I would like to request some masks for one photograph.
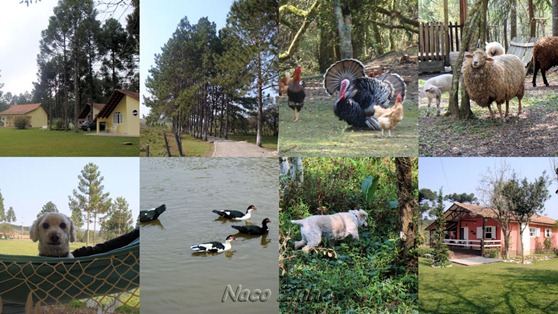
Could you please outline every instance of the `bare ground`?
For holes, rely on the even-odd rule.
[[[558,73],[556,69],[547,75],[550,86],[546,87],[542,82],[542,77],[538,76],[538,86],[534,88],[531,83],[532,75],[526,76],[525,87],[526,91],[522,102],[523,106],[523,113],[517,117],[518,103],[516,98],[510,104],[510,115],[504,123],[499,119],[491,119],[487,108],[481,108],[472,101],[471,109],[475,115],[475,119],[460,121],[455,121],[450,117],[446,115],[449,95],[447,93],[442,96],[442,115],[437,118],[434,107],[430,109],[431,114],[427,117],[427,97],[421,92],[419,98],[419,156],[541,156],[558,156]],[[424,81],[432,76],[420,76],[420,87],[424,86]],[[498,118],[496,105],[492,104],[493,110]],[[502,111],[506,110],[503,104]]]
[[[235,141],[215,138],[213,139],[214,147],[214,151],[212,157],[274,157],[278,156],[277,151],[272,151],[244,141]]]

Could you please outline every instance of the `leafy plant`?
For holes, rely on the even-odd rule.
[[[371,205],[372,203],[373,198],[376,191],[379,179],[379,177],[368,176],[363,182],[361,186],[361,189],[365,200],[368,205]]]
[[[24,129],[29,125],[28,120],[26,117],[20,116],[16,116],[14,120],[14,126],[19,129]]]

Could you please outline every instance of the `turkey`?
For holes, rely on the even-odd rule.
[[[305,94],[304,85],[301,81],[301,71],[302,67],[298,66],[295,70],[292,79],[289,84],[287,91],[288,101],[288,105],[294,112],[294,122],[299,121],[299,113],[304,105]]]
[[[375,111],[374,106],[379,106],[386,109],[392,107],[395,103],[396,95],[400,93],[404,102],[405,97],[406,87],[403,79],[398,75],[394,73],[385,73],[373,78],[367,77],[365,73],[365,67],[361,62],[355,59],[344,59],[333,64],[326,71],[323,82],[324,88],[330,96],[339,90],[339,95],[334,104],[334,113],[340,120],[344,120],[350,125],[361,128],[368,128],[374,130],[382,129],[374,116]]]

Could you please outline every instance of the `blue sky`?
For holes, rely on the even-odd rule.
[[[477,190],[479,186],[481,177],[487,173],[487,169],[495,170],[501,168],[503,161],[518,174],[519,178],[526,178],[531,182],[540,176],[545,171],[551,178],[555,179],[556,177],[551,165],[553,159],[558,165],[558,158],[532,158],[528,157],[518,158],[501,158],[480,157],[476,158],[419,158],[419,188],[428,188],[437,192],[442,186],[444,194],[461,193],[473,193],[478,197],[479,194]],[[549,189],[551,197],[545,204],[545,211],[543,215],[558,219],[558,195],[554,193],[558,188],[558,183],[554,179]]]
[[[191,25],[197,24],[200,18],[207,16],[210,22],[215,22],[218,31],[226,25],[226,17],[234,0],[211,0],[195,1],[173,0],[168,1],[146,0],[141,0],[140,21],[140,94],[146,96],[145,82],[151,68],[154,66],[154,55],[160,53],[163,46],[170,38],[175,31],[181,19],[186,16]],[[147,114],[149,109],[143,105],[143,96],[140,101],[141,107],[140,111],[142,116]]]
[[[27,91],[31,93],[33,89],[33,84],[37,79],[37,56],[39,52],[39,42],[41,38],[41,31],[48,27],[49,17],[53,15],[53,9],[57,4],[59,0],[43,0],[30,5],[20,4],[20,0],[1,0],[0,5],[0,82],[5,84],[1,90],[5,93],[10,92],[16,96]],[[98,14],[97,18],[102,21],[113,16],[125,27],[126,23],[125,16],[131,12],[131,7],[126,6],[117,9],[101,6],[97,7]]]
[[[134,221],[139,213],[139,158],[71,158],[67,157],[51,158],[47,157],[35,158],[11,158],[5,157],[0,159],[0,192],[4,199],[4,206],[7,211],[12,206],[17,217],[16,225],[30,226],[43,206],[50,201],[56,205],[59,211],[67,215],[71,215],[68,204],[68,198],[78,186],[79,182],[78,177],[85,165],[91,162],[99,166],[99,170],[104,179],[103,183],[105,192],[110,192],[110,198],[125,197],[133,213]]]

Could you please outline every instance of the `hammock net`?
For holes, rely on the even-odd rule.
[[[59,305],[78,300],[94,306],[98,310],[104,312],[118,312],[118,308],[128,311],[139,312],[139,238],[125,246],[105,253],[76,258],[50,258],[35,256],[0,255],[0,296],[4,309],[3,313],[9,313],[11,309],[29,308],[29,306]]]

